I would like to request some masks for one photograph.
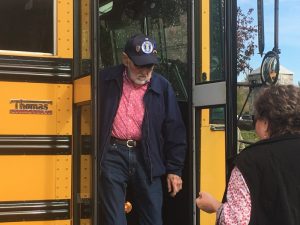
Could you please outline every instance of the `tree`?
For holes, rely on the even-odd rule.
[[[252,71],[254,69],[250,66],[249,62],[251,58],[252,55],[254,55],[254,51],[257,46],[254,41],[255,36],[256,38],[257,32],[258,30],[256,25],[252,25],[252,24],[254,20],[252,16],[251,15],[255,9],[251,8],[245,13],[243,12],[240,7],[238,7],[237,12],[237,74],[244,73],[246,74],[248,71]]]

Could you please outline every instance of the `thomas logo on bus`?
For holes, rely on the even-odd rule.
[[[14,104],[14,109],[10,109],[10,114],[31,114],[48,115],[52,115],[52,110],[49,110],[49,105],[52,105],[52,101],[50,100],[32,100],[16,99],[12,99],[11,101],[10,99],[10,104]]]

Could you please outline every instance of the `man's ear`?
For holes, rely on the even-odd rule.
[[[129,58],[125,52],[122,52],[122,62],[124,66],[128,67],[129,62]]]

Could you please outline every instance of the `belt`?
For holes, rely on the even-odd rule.
[[[138,147],[140,145],[140,141],[138,141],[130,139],[126,140],[124,139],[120,139],[113,137],[111,137],[111,143],[114,144],[118,144],[123,145],[129,148]]]

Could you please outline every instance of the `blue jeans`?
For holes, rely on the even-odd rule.
[[[101,215],[102,219],[100,222],[101,225],[126,225],[127,223],[124,209],[124,205],[126,198],[126,189],[129,184],[132,188],[133,197],[132,202],[133,208],[137,213],[139,221],[138,225],[162,225],[162,217],[161,213],[162,207],[162,195],[161,177],[154,178],[151,183],[146,174],[142,156],[141,149],[137,148],[129,148],[125,146],[117,144],[111,144],[104,154],[101,165],[99,185],[100,202],[103,215]]]

